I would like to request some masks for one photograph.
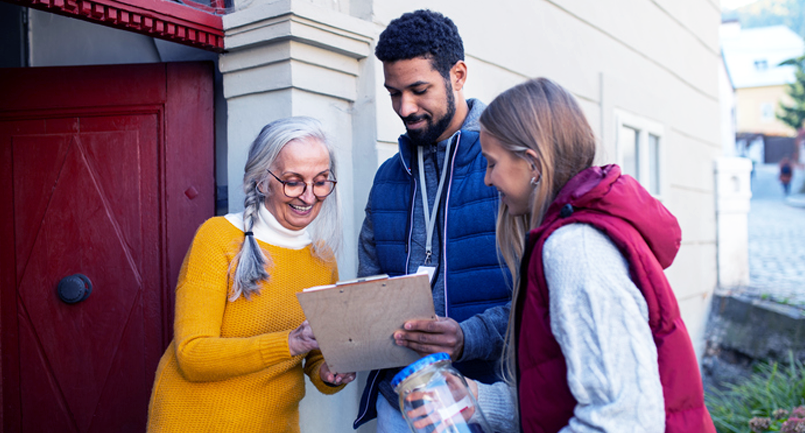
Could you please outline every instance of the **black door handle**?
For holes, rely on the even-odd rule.
[[[92,284],[88,277],[82,274],[75,274],[63,278],[59,283],[57,290],[59,298],[64,302],[68,304],[73,304],[81,302],[88,298],[92,291]]]

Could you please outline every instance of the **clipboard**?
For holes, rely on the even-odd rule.
[[[394,344],[393,333],[401,328],[405,321],[416,319],[436,319],[429,279],[426,274],[414,274],[390,278],[384,275],[336,283],[335,285],[313,287],[297,294],[297,298],[316,338],[329,368],[333,372],[354,372],[405,366],[421,358],[415,351]]]

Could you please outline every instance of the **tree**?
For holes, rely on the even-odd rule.
[[[796,66],[795,75],[795,82],[787,84],[786,91],[793,101],[792,105],[786,105],[781,102],[779,104],[780,111],[775,115],[778,119],[798,132],[804,127],[802,122],[805,122],[805,54],[796,58],[789,59],[781,63],[780,66],[787,65],[791,65]]]

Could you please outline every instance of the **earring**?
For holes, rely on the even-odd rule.
[[[530,184],[534,187],[536,187],[541,181],[541,173],[537,173],[539,174],[539,177],[532,177],[530,181]]]

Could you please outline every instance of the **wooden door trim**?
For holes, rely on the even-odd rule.
[[[2,390],[0,390],[0,417],[4,432],[19,431],[21,406],[20,408],[19,347],[12,347],[19,339],[16,281],[16,268],[14,220],[13,216],[14,206],[14,199],[13,188],[0,188],[0,201],[9,205],[3,206],[0,215],[0,237],[8,241],[0,243],[0,314],[3,318],[0,322],[0,360],[2,367]],[[0,142],[0,185],[11,185],[13,180],[11,147]]]
[[[19,110],[12,112],[0,112],[0,121],[36,120],[43,119],[65,118],[76,117],[86,117],[109,116],[135,114],[155,114],[159,115],[161,120],[164,108],[164,104],[143,104],[138,106],[131,106],[131,109],[124,109],[116,105],[92,107],[93,108],[76,108],[68,113],[63,109],[55,108],[57,109],[23,110]]]
[[[6,69],[1,73],[10,73],[16,70],[25,70],[25,79],[36,83],[41,93],[59,95],[61,99],[52,99],[44,105],[37,104],[22,86],[8,86],[5,90],[4,96],[0,101],[0,115],[9,115],[16,111],[31,110],[37,111],[49,109],[71,108],[88,108],[112,106],[148,105],[156,103],[161,104],[166,101],[167,88],[148,85],[155,80],[165,80],[167,64],[96,65],[88,66],[41,67],[18,69]],[[130,75],[126,83],[119,83],[113,75],[105,71],[123,70]],[[140,87],[147,90],[139,92],[126,92],[125,88]],[[54,70],[59,70],[59,80],[51,79]],[[88,75],[93,80],[85,80]]]
[[[165,179],[165,241],[167,257],[165,261],[167,282],[163,307],[167,310],[163,315],[164,324],[163,347],[167,347],[173,336],[174,289],[184,257],[198,227],[208,218],[215,214],[214,146],[212,140],[208,149],[200,148],[185,128],[193,127],[199,135],[215,137],[213,96],[213,63],[167,63],[167,101],[165,105],[165,155],[163,159]],[[178,101],[186,101],[192,98],[196,103],[180,105]]]

